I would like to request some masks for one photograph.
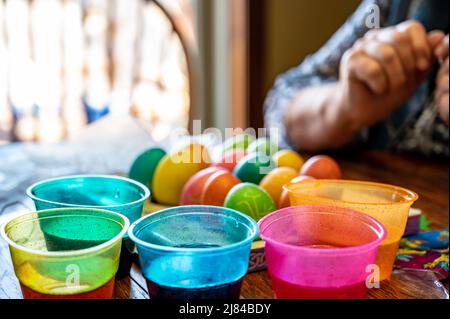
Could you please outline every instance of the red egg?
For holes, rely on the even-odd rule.
[[[328,156],[322,155],[320,156],[315,156],[309,159],[304,165],[301,170],[301,175],[305,175],[310,176],[317,179],[342,179],[342,173],[340,168],[336,161]]]
[[[207,181],[204,185],[200,201],[202,205],[219,206],[223,206],[226,197],[231,189],[242,182],[230,172],[226,170],[222,170],[213,174],[209,177]]]
[[[292,206],[290,204],[290,203],[288,190],[284,189],[283,190],[278,203],[278,208],[280,209],[288,207]],[[310,180],[314,179],[313,177],[304,175],[306,176],[300,176],[296,177],[289,182],[291,183],[298,183],[305,180]]]
[[[230,150],[224,153],[220,159],[212,164],[211,166],[214,167],[219,167],[227,170],[231,172],[232,172],[239,161],[246,156],[246,151],[243,149],[236,149],[234,150]]]
[[[201,197],[204,186],[210,176],[222,170],[216,167],[210,167],[203,170],[192,176],[184,186],[181,194],[180,205],[201,205]]]

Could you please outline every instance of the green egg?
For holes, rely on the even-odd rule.
[[[239,211],[251,217],[255,220],[258,221],[265,216],[278,208],[268,193],[258,186],[250,183],[242,183],[231,189],[225,200],[225,207]]]
[[[259,138],[250,144],[247,150],[248,153],[257,152],[265,154],[271,156],[278,152],[279,150],[278,146],[269,139],[267,138]]]
[[[241,149],[242,149],[246,150],[251,143],[255,141],[255,137],[251,135],[245,134],[241,134],[230,138],[225,141],[223,145],[223,152],[226,152],[230,150]]]
[[[259,184],[264,177],[277,166],[270,157],[262,153],[250,153],[238,162],[234,170],[234,175],[244,182],[256,184]]]
[[[161,148],[156,147],[147,150],[138,156],[133,163],[130,169],[128,174],[129,178],[139,182],[145,185],[152,191],[151,186],[155,170],[161,160],[167,153]]]

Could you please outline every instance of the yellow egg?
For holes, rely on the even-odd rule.
[[[272,170],[268,175],[264,177],[259,186],[264,189],[271,196],[275,203],[278,203],[283,190],[283,186],[291,181],[291,180],[299,175],[298,171],[292,168],[288,167],[282,167]]]
[[[201,144],[194,143],[175,153],[166,156],[161,160],[156,169],[152,183],[152,188],[153,192],[152,197],[157,203],[167,205],[178,205],[183,187],[188,180],[195,174],[208,166],[211,161],[207,149]]]
[[[273,155],[273,159],[277,166],[278,167],[289,167],[295,169],[298,173],[302,167],[304,163],[304,159],[297,153],[293,151],[289,150],[281,150]]]

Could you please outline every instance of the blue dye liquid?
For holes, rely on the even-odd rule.
[[[222,300],[235,299],[239,299],[243,279],[239,280],[231,283],[203,288],[178,288],[159,285],[151,281],[147,280],[147,285],[151,299],[156,299],[188,300],[207,300],[216,299]]]
[[[239,299],[243,278],[233,279],[223,277],[219,277],[225,272],[220,269],[232,267],[241,267],[237,262],[234,266],[228,261],[219,258],[216,260],[217,264],[205,263],[197,258],[184,256],[177,258],[169,256],[158,258],[152,261],[150,268],[145,272],[147,285],[151,299],[157,299],[188,300],[227,299]],[[191,245],[180,245],[176,248],[189,248],[197,249],[219,247],[219,245],[199,244]]]

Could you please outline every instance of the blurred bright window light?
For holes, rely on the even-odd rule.
[[[131,114],[151,123],[153,128],[152,133],[157,140],[163,139],[176,127],[187,127],[190,113],[190,87],[187,60],[180,37],[164,13],[153,1],[134,0],[0,0],[0,143],[7,143],[14,140],[49,142],[59,141],[105,115],[125,116]],[[194,27],[194,18],[191,0],[158,0],[169,12],[184,16]]]

